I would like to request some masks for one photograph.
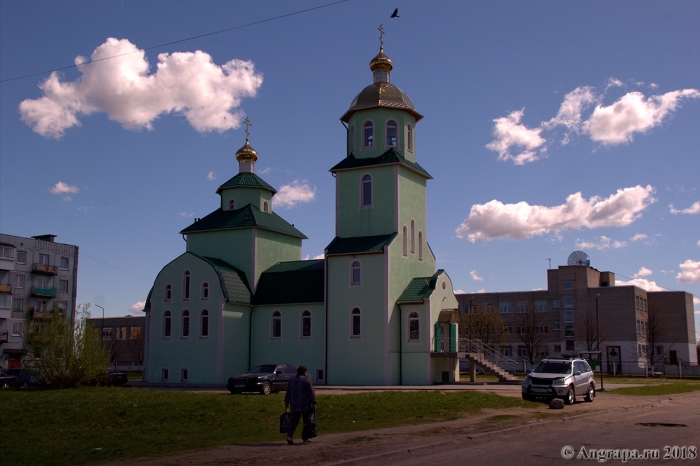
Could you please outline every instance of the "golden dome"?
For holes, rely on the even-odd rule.
[[[248,138],[246,138],[246,141],[243,147],[240,148],[236,153],[236,159],[240,162],[255,162],[258,158],[257,152],[251,147],[249,143]]]
[[[385,55],[382,46],[378,55],[373,58],[370,62],[369,66],[372,72],[379,71],[385,71],[390,72],[393,68],[393,63],[390,58]]]

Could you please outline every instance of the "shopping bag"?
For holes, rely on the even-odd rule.
[[[288,433],[290,427],[291,421],[291,414],[289,411],[285,411],[280,417],[280,434],[284,434]]]
[[[316,413],[313,409],[309,417],[309,422],[303,427],[302,436],[304,440],[313,438],[317,437],[317,432]]]

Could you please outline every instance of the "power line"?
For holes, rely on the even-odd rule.
[[[79,255],[82,256],[89,258],[95,261],[113,268],[132,275],[137,276],[135,277],[141,278],[150,282],[153,280],[136,274],[127,270],[117,267],[100,260],[94,258],[85,254],[81,251],[79,251]]]
[[[350,0],[339,0],[334,2],[315,7],[302,10],[261,20],[212,32],[170,42],[144,48],[143,50],[149,50],[193,40],[255,25],[280,19],[332,6],[349,1]],[[78,67],[76,66],[86,65],[127,55],[140,52],[140,50],[98,59],[83,63],[71,65],[53,69],[0,80],[0,83],[16,80],[48,73]]]

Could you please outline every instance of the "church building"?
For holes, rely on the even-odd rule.
[[[336,182],[335,237],[327,244],[323,260],[302,260],[302,241],[307,237],[274,211],[275,189],[253,172],[259,154],[251,147],[247,128],[245,145],[237,151],[238,174],[217,188],[220,201],[216,209],[180,232],[186,239],[186,251],[159,271],[146,302],[146,350],[144,380],[151,383],[225,384],[228,378],[244,373],[254,366],[262,363],[306,365],[315,384],[350,385],[424,385],[458,380],[457,327],[450,319],[458,306],[449,276],[442,270],[435,270],[435,258],[428,244],[426,216],[426,185],[431,176],[418,162],[416,125],[422,118],[406,93],[389,82],[393,64],[380,47],[380,53],[369,62],[374,81],[357,95],[341,118],[347,129],[347,153],[330,171]]]

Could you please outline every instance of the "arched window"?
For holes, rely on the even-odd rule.
[[[411,253],[415,253],[415,222],[412,218],[410,225],[410,249]]]
[[[207,310],[202,310],[200,314],[200,337],[207,338],[209,335],[209,314]]]
[[[418,236],[418,259],[421,260],[423,259],[423,238],[422,231],[419,231]]]
[[[420,327],[419,314],[416,312],[411,312],[408,317],[408,341],[420,341]]]
[[[201,291],[201,299],[204,300],[208,300],[209,298],[209,286],[207,282],[203,282],[202,284]]]
[[[282,335],[282,326],[281,328],[282,320],[281,314],[278,310],[272,313],[271,322],[271,338],[276,339],[281,339]]]
[[[167,310],[166,310],[163,315],[163,338],[170,338],[171,336],[171,312]]]
[[[386,124],[386,147],[392,147],[396,148],[398,145],[398,126],[395,120],[389,120]]]
[[[361,338],[361,332],[362,328],[361,323],[361,311],[357,308],[353,308],[351,315],[351,338]]]
[[[366,121],[363,126],[363,147],[370,148],[374,147],[373,122],[371,121]]]
[[[235,200],[233,199],[229,199],[228,204],[228,210],[235,210]]]
[[[353,261],[351,265],[351,285],[360,285],[361,283],[361,265],[359,261]]]
[[[353,125],[351,125],[349,133],[349,153],[353,153],[355,149],[355,130]]]
[[[407,125],[407,149],[412,152],[413,152],[413,128],[411,124]]]
[[[171,301],[172,299],[172,287],[170,284],[166,284],[165,286],[164,295],[164,300],[167,301]]]
[[[407,256],[408,244],[408,238],[407,229],[406,225],[403,226],[402,235],[402,252],[403,256]]]
[[[268,213],[269,211],[269,206],[268,201],[264,201],[263,206],[263,212]]]
[[[311,338],[311,314],[309,310],[304,310],[301,315],[301,338]]]
[[[184,273],[183,282],[183,300],[189,300],[190,298],[190,286],[191,276],[189,271],[185,271]]]
[[[190,334],[190,314],[188,310],[184,310],[182,313],[181,332],[181,337],[184,338],[189,338]]]
[[[372,205],[372,179],[371,175],[367,174],[362,177],[362,202],[361,204],[363,207]]]

